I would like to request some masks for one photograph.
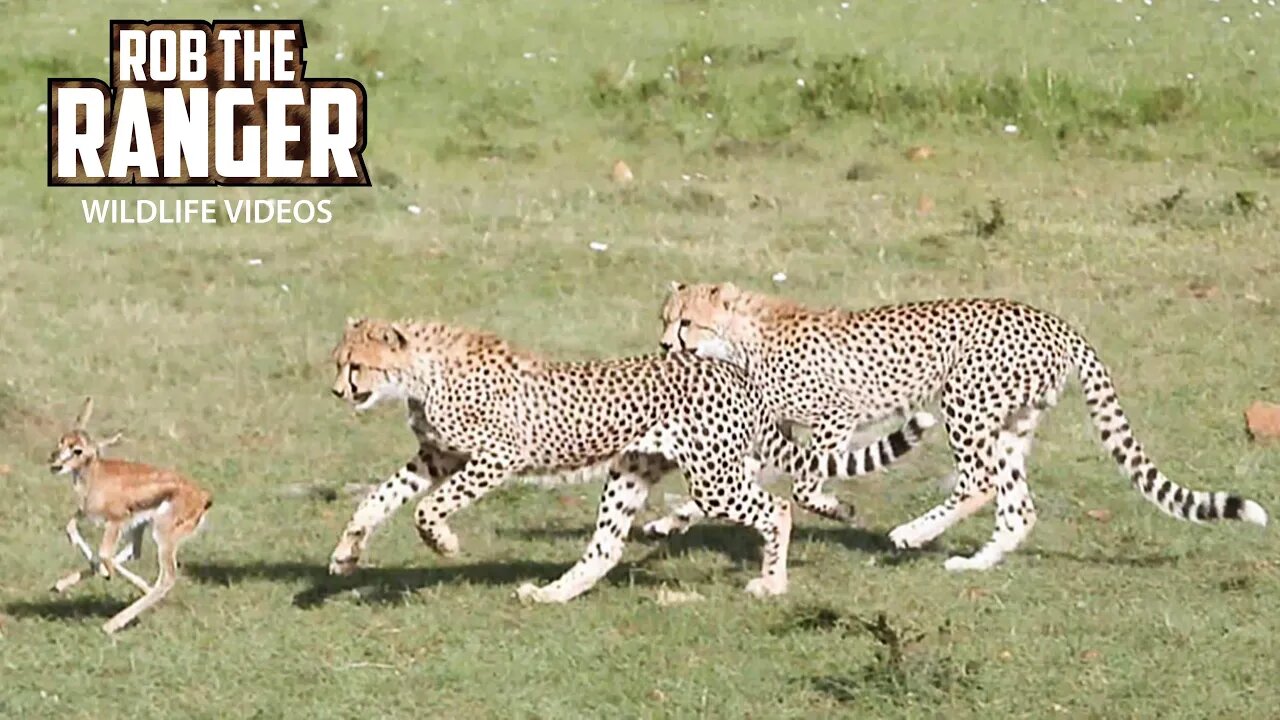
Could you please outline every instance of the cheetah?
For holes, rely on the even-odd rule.
[[[421,447],[414,460],[363,499],[331,555],[330,572],[343,575],[354,570],[371,532],[399,506],[430,489],[415,509],[416,528],[422,541],[442,555],[456,554],[459,542],[445,522],[451,514],[470,505],[514,475],[541,471],[562,472],[609,463],[593,537],[580,561],[547,586],[521,585],[516,596],[528,602],[566,602],[590,589],[620,560],[626,535],[651,486],[677,467],[687,475],[692,499],[706,514],[755,528],[765,539],[761,574],[746,587],[755,596],[779,595],[787,590],[786,563],[791,524],[791,504],[766,492],[753,480],[754,456],[791,475],[851,476],[871,472],[911,449],[934,420],[927,412],[913,415],[898,431],[865,448],[851,452],[811,452],[791,443],[777,429],[758,392],[734,364],[691,356],[654,356],[584,362],[556,362],[514,347],[495,335],[441,323],[352,319],[331,355],[337,371],[331,392],[361,412],[387,401],[404,401]]]
[[[837,452],[859,427],[938,398],[955,464],[954,486],[947,500],[890,532],[890,541],[899,549],[920,548],[995,498],[995,528],[990,540],[971,556],[952,556],[945,561],[946,570],[984,570],[993,567],[1025,540],[1038,518],[1027,481],[1026,460],[1040,415],[1055,404],[1071,371],[1076,372],[1093,423],[1104,445],[1138,492],[1170,516],[1195,523],[1229,518],[1266,526],[1269,514],[1257,503],[1234,494],[1188,490],[1160,473],[1131,431],[1108,370],[1086,339],[1055,315],[1006,299],[948,299],[880,307],[854,312],[835,309],[812,309],[784,299],[740,289],[731,284],[673,284],[661,312],[664,329],[660,344],[669,354],[687,351],[736,362],[745,367],[778,420],[810,426],[817,451]],[[688,502],[661,523],[684,528],[701,516]],[[809,498],[796,498],[801,505],[829,505],[837,501],[821,493],[821,479],[810,477]]]

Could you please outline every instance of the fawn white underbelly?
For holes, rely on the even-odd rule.
[[[155,518],[164,516],[170,513],[172,509],[171,504],[167,499],[155,507],[138,511],[133,514],[129,521],[129,530],[145,524],[152,522]]]

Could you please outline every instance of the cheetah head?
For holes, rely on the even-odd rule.
[[[672,281],[669,295],[662,309],[663,332],[660,347],[668,354],[695,350],[699,355],[731,360],[737,346],[754,338],[755,334],[754,324],[743,301],[748,295],[731,283],[688,285]]]
[[[331,354],[336,367],[336,376],[330,391],[338,398],[353,403],[355,411],[362,412],[383,402],[404,399],[400,381],[400,374],[411,365],[412,359],[407,336],[398,324],[384,321],[367,319],[348,319],[343,336]]]

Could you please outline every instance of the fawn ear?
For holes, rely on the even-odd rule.
[[[118,432],[108,438],[97,442],[97,447],[99,451],[120,442],[122,438],[122,433]]]
[[[82,430],[86,428],[93,411],[93,401],[92,397],[87,397],[78,416],[75,421],[75,428]]]
[[[674,294],[679,292],[687,287],[683,283],[673,280],[669,282],[669,292]]]

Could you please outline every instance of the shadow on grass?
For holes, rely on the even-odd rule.
[[[682,534],[653,538],[643,537],[638,530],[634,531],[630,542],[640,542],[655,546],[654,555],[661,554],[667,557],[680,557],[695,551],[711,551],[720,553],[738,563],[759,561],[761,538],[755,531],[745,527],[720,523],[699,523]],[[913,551],[900,551],[893,547],[886,533],[853,526],[828,526],[799,527],[793,530],[792,542],[835,545],[862,553],[879,555],[878,564],[888,566],[906,564],[941,554],[941,550],[931,547]],[[498,535],[528,541],[580,539],[585,546],[593,531],[593,525],[573,528],[498,529]],[[792,566],[801,565],[793,560]]]
[[[267,580],[279,582],[308,582],[310,586],[293,597],[293,606],[304,609],[319,606],[332,597],[354,591],[353,597],[366,604],[401,604],[413,593],[424,588],[457,583],[494,586],[512,586],[527,580],[546,580],[559,576],[568,566],[563,563],[552,563],[517,561],[496,561],[454,565],[415,567],[362,567],[350,576],[330,576],[325,563],[285,562],[254,562],[242,564],[204,563],[185,566],[182,573],[197,582],[230,586],[248,580]]]
[[[1081,564],[1096,565],[1108,565],[1120,567],[1139,568],[1163,568],[1185,560],[1194,559],[1189,555],[1176,555],[1151,553],[1140,555],[1127,556],[1123,555],[1115,556],[1096,554],[1085,555],[1067,552],[1050,550],[1025,550],[1018,553],[1044,560],[1058,560]]]
[[[40,601],[19,601],[3,605],[3,612],[15,618],[36,618],[48,620],[68,620],[89,617],[107,617],[115,614],[128,605],[129,601],[102,596],[87,596],[73,598],[61,597]]]

